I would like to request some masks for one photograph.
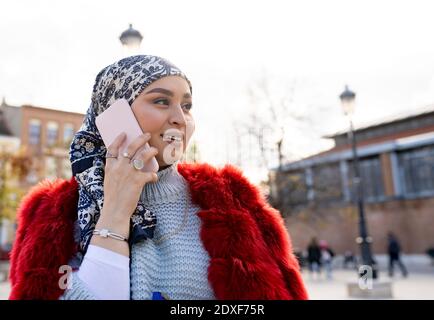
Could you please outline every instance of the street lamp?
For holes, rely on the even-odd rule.
[[[139,31],[134,29],[133,30],[132,24],[129,24],[129,28],[123,32],[119,38],[123,46],[129,54],[130,53],[138,53],[143,37]]]
[[[373,279],[377,279],[377,273],[376,264],[372,256],[371,249],[372,238],[368,236],[367,227],[365,217],[364,205],[363,182],[361,178],[358,155],[357,156],[356,139],[353,124],[352,117],[354,113],[355,101],[356,94],[349,89],[346,85],[344,92],[339,96],[341,101],[343,110],[345,115],[348,116],[350,123],[349,139],[352,145],[353,167],[354,176],[353,181],[353,185],[356,192],[355,193],[359,216],[359,237],[355,240],[360,246],[363,265],[371,267]]]

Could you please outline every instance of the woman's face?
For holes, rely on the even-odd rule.
[[[177,76],[166,76],[152,83],[147,87],[143,91],[133,102],[131,107],[141,128],[144,133],[149,132],[151,136],[149,143],[150,146],[157,148],[158,152],[156,156],[157,161],[160,167],[169,165],[180,159],[185,151],[195,128],[193,116],[191,112],[192,102],[191,93],[187,81],[181,77]]]

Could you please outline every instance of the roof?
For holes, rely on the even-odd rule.
[[[13,134],[8,124],[4,111],[4,107],[7,106],[6,102],[4,97],[3,97],[1,106],[0,107],[0,135],[5,136],[13,136]]]
[[[85,114],[77,112],[70,111],[59,109],[57,109],[45,107],[36,106],[28,104],[25,104],[20,107],[22,108],[30,108],[47,111],[52,111],[52,112],[69,114],[73,115],[82,116],[80,117],[85,116]]]
[[[364,157],[376,155],[381,153],[405,150],[423,146],[434,145],[434,131],[421,134],[381,142],[374,144],[362,146],[357,148],[357,153],[359,157]],[[351,160],[353,156],[351,149],[346,149],[335,152],[323,152],[303,159],[286,164],[283,166],[283,170],[291,170],[303,168],[324,163],[336,162],[342,160]]]
[[[400,121],[418,117],[432,113],[434,113],[434,103],[420,108],[413,109],[409,111],[400,112],[393,115],[381,118],[374,121],[355,126],[355,131],[359,131],[392,123]],[[344,134],[347,134],[348,130],[342,130],[332,134],[323,136],[323,138],[327,138],[331,139]]]

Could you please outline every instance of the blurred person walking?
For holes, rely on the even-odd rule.
[[[348,267],[348,264],[350,264],[352,268],[357,268],[357,263],[356,258],[351,250],[346,250],[344,254],[343,267],[345,269],[349,268]]]
[[[333,251],[330,248],[326,240],[321,240],[319,244],[320,249],[321,253],[321,262],[325,268],[326,274],[327,279],[332,279],[332,264],[333,258],[335,255]]]
[[[311,276],[315,271],[319,277],[321,270],[321,251],[316,238],[314,236],[311,240],[307,249],[308,255],[308,263],[309,269]]]
[[[397,263],[401,270],[403,276],[406,277],[408,276],[408,272],[405,266],[400,258],[401,247],[398,240],[395,235],[391,232],[389,232],[388,235],[388,244],[389,266],[389,276],[393,278],[394,270],[394,264]]]

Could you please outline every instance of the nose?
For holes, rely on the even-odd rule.
[[[170,114],[169,123],[174,126],[182,127],[186,126],[186,121],[184,113],[182,109],[181,105],[177,105],[176,107],[172,109],[174,111]]]

